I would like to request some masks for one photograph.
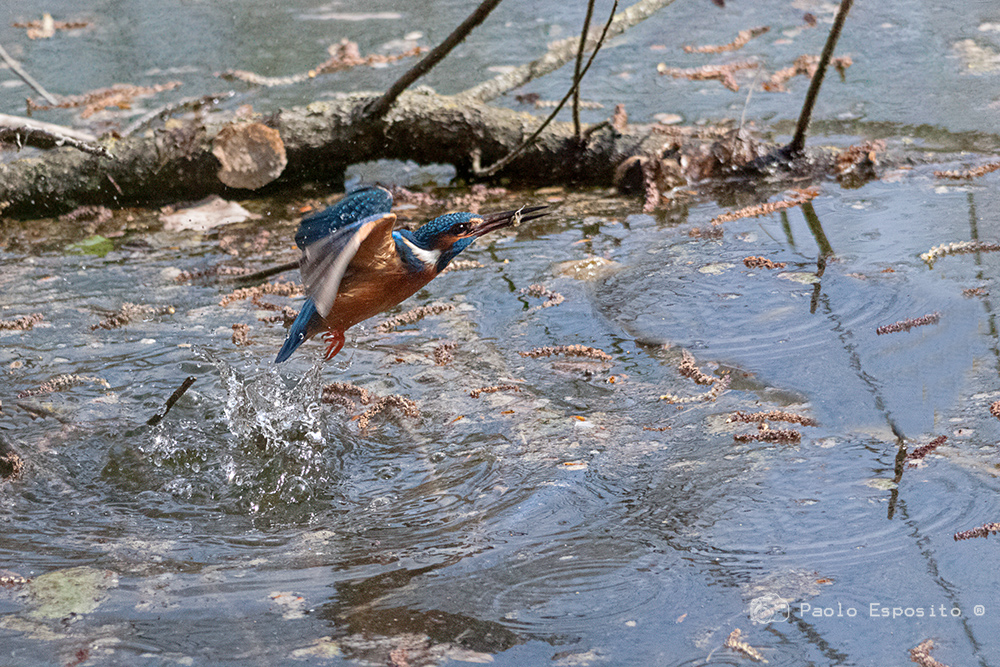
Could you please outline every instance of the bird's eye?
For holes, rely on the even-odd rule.
[[[470,224],[466,222],[455,224],[451,229],[451,232],[456,236],[466,236],[473,230]]]

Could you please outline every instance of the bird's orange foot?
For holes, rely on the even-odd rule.
[[[329,330],[323,333],[324,340],[329,344],[325,356],[325,360],[329,361],[339,353],[345,343],[345,336],[343,331]]]

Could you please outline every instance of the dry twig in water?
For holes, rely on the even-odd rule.
[[[688,350],[682,350],[682,360],[677,369],[681,375],[692,380],[697,384],[702,385],[710,385],[715,383],[719,379],[715,376],[706,374],[700,370],[697,366],[695,357]]]
[[[258,298],[264,295],[272,295],[293,297],[294,296],[300,296],[304,294],[302,287],[297,284],[289,282],[280,282],[276,283],[267,283],[252,287],[244,288],[240,288],[224,296],[218,305],[225,307],[235,301]]]
[[[990,411],[991,415],[1000,420],[1000,400],[999,400],[992,403],[990,407]]]
[[[2,434],[0,434],[0,479],[15,478],[20,477],[23,471],[24,465],[23,460],[13,446],[9,444]],[[0,576],[0,585],[6,585],[16,582],[5,581],[6,577]],[[0,570],[0,575],[12,574],[4,570]]]
[[[735,77],[735,73],[742,70],[757,68],[758,64],[752,61],[739,61],[723,65],[708,65],[700,67],[687,69],[670,67],[661,62],[657,67],[658,73],[676,78],[684,78],[690,80],[718,80],[727,88],[735,92],[739,90],[739,85]]]
[[[216,75],[227,80],[237,80],[265,87],[273,87],[300,83],[316,77],[322,74],[339,71],[360,66],[375,66],[387,64],[401,59],[415,56],[427,51],[426,47],[417,46],[403,53],[391,55],[373,54],[362,58],[357,43],[343,38],[339,43],[330,45],[328,49],[329,58],[325,62],[306,72],[284,77],[270,77],[243,70],[227,70]]]
[[[367,411],[356,417],[360,430],[367,430],[373,418],[380,413],[391,407],[401,411],[406,416],[416,418],[420,416],[419,410],[415,402],[401,395],[389,395],[377,399]]]
[[[841,0],[828,36],[807,90],[792,139],[789,144],[780,151],[787,157],[796,157],[801,155],[804,149],[806,134],[826,70],[830,62],[847,16],[854,0]],[[846,58],[838,67],[843,78],[844,68],[850,64],[850,59]]]
[[[915,450],[906,457],[907,462],[912,466],[914,466],[941,445],[947,441],[947,436],[942,435],[934,439],[927,444],[916,448]]]
[[[258,317],[258,321],[266,323],[273,323],[280,322],[289,327],[297,317],[298,313],[295,309],[288,306],[280,307],[280,312],[273,315],[264,315]],[[266,304],[270,306],[275,304]]]
[[[108,207],[97,205],[85,205],[76,208],[68,213],[59,216],[59,221],[70,222],[86,222],[89,226],[96,227],[110,221],[113,217],[113,213]]]
[[[354,397],[363,405],[370,404],[374,396],[370,391],[363,387],[345,382],[335,382],[324,386],[322,390],[322,402],[331,403],[345,404],[345,400],[349,402],[352,409],[354,405],[349,397]]]
[[[768,32],[770,26],[760,26],[741,31],[733,41],[727,44],[721,45],[712,45],[700,46],[684,45],[683,50],[688,53],[719,53],[738,50],[744,46],[752,39]]]
[[[538,99],[533,102],[533,106],[538,109],[550,108],[554,108],[560,105],[560,100],[546,100]],[[580,103],[580,108],[583,109],[594,110],[603,109],[604,105],[600,103],[592,101],[582,100]]]
[[[996,243],[989,243],[978,241],[964,241],[938,245],[932,248],[927,252],[920,255],[920,258],[932,267],[936,260],[947,255],[968,254],[984,252],[993,252],[1000,251],[1000,244]]]
[[[239,346],[249,346],[251,342],[249,335],[249,325],[242,323],[234,323],[232,326],[233,331],[232,338],[232,344]]]
[[[988,538],[990,534],[995,534],[1000,533],[1000,523],[992,522],[972,529],[956,533],[953,537],[955,541],[960,541],[975,538]]]
[[[683,397],[673,394],[664,394],[659,396],[660,400],[675,404],[691,403],[701,401],[714,401],[727,389],[730,383],[730,377],[726,375],[719,377],[706,374],[697,367],[695,358],[687,350],[683,350],[681,362],[678,367],[679,373],[700,385],[712,385],[711,389],[702,394],[687,397]]]
[[[66,31],[78,29],[83,29],[88,27],[92,24],[87,21],[55,21],[49,13],[44,13],[42,19],[23,22],[15,22],[10,25],[15,28],[26,29],[26,36],[30,39],[43,39],[52,37],[56,31]]]
[[[22,577],[11,573],[0,576],[0,586],[9,587],[25,585],[33,581],[29,578]]]
[[[365,112],[366,120],[371,123],[380,119],[386,115],[400,94],[417,80],[432,69],[442,60],[477,26],[484,21],[493,9],[499,4],[501,0],[483,0],[479,6],[456,28],[426,56],[413,66],[390,86],[385,93],[367,108]]]
[[[503,391],[521,392],[523,390],[519,385],[507,383],[509,384],[502,384],[478,388],[469,392],[469,394],[472,398],[476,398],[485,393],[493,393]]]
[[[147,425],[152,426],[157,424],[167,415],[174,405],[196,381],[195,376],[188,376],[181,384],[168,398],[165,403],[163,412],[156,414],[147,421]]]
[[[460,271],[480,268],[484,268],[484,265],[480,262],[476,260],[454,260],[440,273],[445,273],[451,271]]]
[[[741,641],[741,630],[737,627],[729,636],[724,643],[725,647],[731,649],[748,657],[755,661],[765,663],[769,662],[762,655],[759,650],[746,643]]]
[[[456,343],[452,342],[445,342],[435,347],[433,351],[433,356],[435,364],[439,366],[443,366],[449,364],[454,360],[454,356],[452,350],[456,347]]]
[[[739,422],[744,423],[756,423],[776,421],[799,424],[805,426],[816,426],[818,425],[815,419],[784,411],[774,410],[765,412],[747,413],[739,410],[726,419],[727,423]]]
[[[21,476],[24,467],[24,463],[20,456],[12,452],[0,455],[0,479],[15,479]],[[0,584],[4,584],[3,578],[0,578]]]
[[[915,327],[935,324],[940,321],[941,314],[938,312],[933,312],[917,318],[912,318],[881,326],[876,329],[876,334],[879,335],[894,333],[908,330]]]
[[[435,315],[455,309],[455,305],[446,303],[437,303],[419,307],[387,319],[375,327],[375,331],[381,333],[388,333],[397,327],[412,324],[428,316]]]
[[[760,256],[751,256],[743,259],[743,263],[747,268],[756,269],[769,269],[767,270],[782,268],[786,268],[786,263],[782,262],[775,262],[767,258]]]
[[[715,227],[704,227],[706,228],[697,227],[693,228],[688,231],[688,236],[692,238],[701,238],[713,240],[718,240],[723,238],[724,234],[723,230],[717,226]]]
[[[173,306],[164,306],[160,307],[128,303],[126,301],[118,311],[109,314],[100,322],[90,327],[91,330],[102,329],[113,329],[120,328],[139,318],[153,317],[165,314],[172,314],[176,311]]]
[[[22,391],[17,396],[18,399],[29,397],[42,395],[65,390],[87,383],[99,385],[105,389],[110,389],[110,384],[102,378],[93,376],[88,376],[73,374],[63,374],[54,377],[43,383],[38,388]]]
[[[1000,169],[1000,162],[992,162],[978,167],[962,170],[935,171],[934,176],[938,178],[959,180],[958,179],[976,178]]]
[[[137,97],[148,97],[177,87],[183,84],[179,81],[174,81],[147,87],[137,86],[129,84],[116,84],[108,88],[102,89],[79,95],[61,97],[57,104],[42,104],[28,98],[28,111],[41,110],[48,110],[54,108],[73,108],[84,107],[79,117],[86,119],[101,110],[110,107],[116,107],[120,109],[131,109],[132,100]]]
[[[586,64],[575,78],[573,84],[568,91],[546,119],[535,129],[534,133],[525,139],[505,156],[489,167],[482,168],[480,164],[481,156],[478,150],[473,153],[473,173],[480,177],[488,177],[494,175],[509,164],[533,143],[545,128],[553,121],[567,101],[576,94],[582,81],[600,50],[616,17],[615,12],[618,6],[618,0],[613,0],[612,8],[608,19],[600,35],[592,48],[592,52]]]
[[[757,432],[746,434],[734,434],[734,442],[747,443],[755,441],[766,442],[780,444],[793,444],[801,442],[801,432],[791,429],[769,429],[766,423],[759,423]]]
[[[575,57],[578,51],[579,36],[573,36],[550,43],[548,50],[535,60],[507,71],[491,79],[478,84],[456,96],[459,103],[464,101],[487,102],[496,98],[506,92],[523,86],[531,81],[554,71],[560,68]],[[675,0],[640,0],[614,16],[607,26],[606,34],[596,37],[594,29],[588,32],[587,49],[593,49],[599,41],[613,39],[631,27],[653,16],[658,10],[670,5]]]
[[[915,662],[923,667],[948,667],[942,663],[930,656],[930,652],[934,647],[933,640],[927,639],[915,647],[910,650],[910,657],[912,662]]]
[[[813,199],[819,195],[819,188],[795,189],[791,198],[776,202],[772,202],[746,207],[733,212],[719,215],[711,220],[711,225],[717,225],[745,218],[766,215],[782,210],[798,206]]]
[[[50,104],[54,104],[58,102],[57,98],[50,93],[21,66],[16,60],[12,58],[2,46],[0,46],[0,60],[3,60],[12,71],[37,92]]]
[[[192,271],[182,271],[173,279],[178,283],[187,282],[219,276],[245,276],[252,273],[252,269],[245,267],[241,267],[221,265],[217,265],[204,269],[200,269]]]
[[[772,92],[781,92],[786,90],[785,83],[796,75],[804,75],[810,77],[815,75],[821,56],[811,55],[801,55],[794,62],[792,66],[777,71],[762,86],[765,91]],[[854,63],[849,56],[832,58],[831,63],[841,74],[849,67]]]
[[[877,154],[886,150],[886,142],[883,140],[873,140],[850,146],[838,155],[836,165],[836,170],[838,174],[844,174],[866,163],[873,164],[877,162]]]
[[[546,299],[538,308],[546,308],[559,305],[566,299],[562,294],[553,291],[541,284],[532,284],[526,288],[522,288],[519,292],[521,294],[537,298]]]
[[[0,320],[0,330],[19,330],[24,331],[32,329],[34,325],[40,323],[44,318],[41,313],[35,313],[30,315],[24,316],[9,320]]]
[[[612,361],[614,357],[599,349],[578,344],[576,345],[554,346],[547,346],[519,352],[522,357],[534,358],[547,357],[555,355],[559,355],[575,357],[582,357],[604,361]]]
[[[835,168],[839,182],[847,187],[859,187],[869,181],[877,178],[876,168],[877,164],[877,155],[885,150],[887,144],[883,139],[873,141],[867,141],[860,144],[850,146],[838,156]]]

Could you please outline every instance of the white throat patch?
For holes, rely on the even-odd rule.
[[[427,250],[417,246],[404,237],[403,236],[403,241],[414,255],[422,262],[426,265],[431,266],[436,266],[441,254],[439,250],[435,249]]]

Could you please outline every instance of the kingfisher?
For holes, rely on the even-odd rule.
[[[396,215],[391,212],[392,194],[383,187],[371,186],[354,190],[333,206],[303,218],[295,236],[295,242],[302,252],[299,266],[307,297],[276,359],[276,364],[285,361],[305,341],[322,332],[328,345],[324,359],[331,360],[345,344],[345,331],[356,324],[393,307],[415,293],[443,271],[454,258],[481,236],[491,231],[545,215],[545,206],[523,207],[517,210],[481,215],[468,212],[454,212],[435,218],[414,231],[403,229],[395,230]]]

